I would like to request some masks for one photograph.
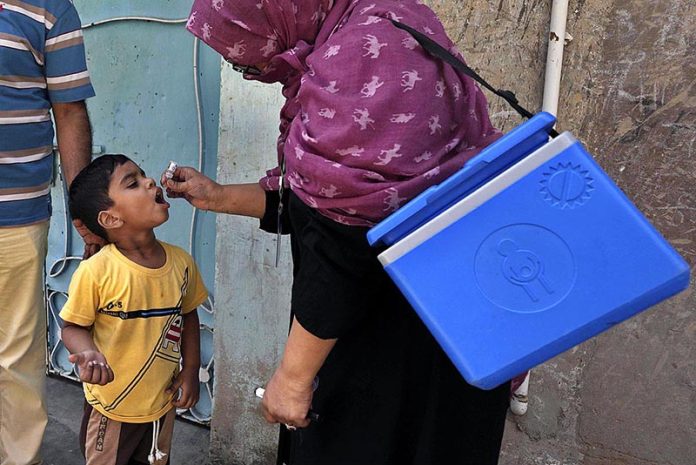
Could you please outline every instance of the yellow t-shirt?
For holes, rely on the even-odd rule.
[[[179,371],[180,343],[184,314],[194,311],[207,297],[207,291],[192,257],[180,248],[160,241],[166,253],[166,262],[161,268],[153,269],[141,266],[125,257],[114,245],[108,245],[88,260],[82,262],[73,276],[69,289],[69,297],[59,315],[64,321],[90,328],[95,345],[104,355],[114,374],[114,381],[104,386],[83,383],[87,402],[104,415],[117,421],[132,423],[143,423],[156,420],[172,408],[171,401],[173,396],[164,392]]]

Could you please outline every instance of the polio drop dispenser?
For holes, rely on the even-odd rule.
[[[688,287],[689,267],[619,189],[568,131],[549,141],[548,132],[555,122],[554,116],[542,112],[490,145],[444,182],[422,193],[369,231],[368,242],[385,248],[378,259],[467,381],[488,390],[578,344]]]

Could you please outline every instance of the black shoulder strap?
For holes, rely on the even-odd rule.
[[[420,32],[398,21],[391,20],[394,26],[407,32],[431,55],[444,61],[473,79],[490,91],[504,99],[514,109],[525,118],[530,118],[534,115],[521,105],[515,95],[512,91],[496,89],[481,77],[472,69],[440,45]],[[559,136],[557,132],[552,128],[548,131],[552,137]]]

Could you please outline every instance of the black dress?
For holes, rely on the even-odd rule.
[[[284,232],[290,232],[294,270],[291,311],[303,327],[320,338],[339,338],[318,375],[319,383],[311,406],[321,417],[320,421],[293,433],[281,428],[278,463],[292,465],[368,465],[447,464],[494,465],[498,462],[509,396],[509,382],[491,391],[483,391],[466,383],[382,268],[376,257],[379,251],[369,246],[366,239],[367,228],[342,225],[320,214],[290,192],[282,220]],[[278,193],[267,193],[266,215],[260,224],[263,230],[276,232]]]

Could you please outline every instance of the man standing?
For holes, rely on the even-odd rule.
[[[46,317],[43,287],[43,270],[47,247],[48,221],[51,213],[50,184],[53,174],[53,127],[49,110],[53,113],[63,175],[68,184],[91,159],[91,129],[84,100],[94,95],[86,65],[80,19],[70,0],[0,0],[0,465],[27,465],[40,463],[39,450],[47,420],[44,398],[46,347]]]

